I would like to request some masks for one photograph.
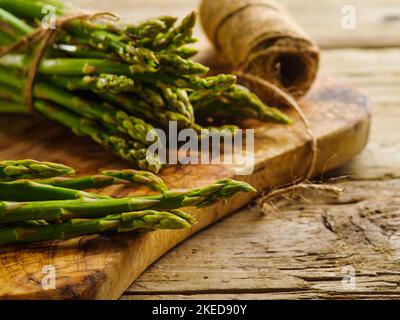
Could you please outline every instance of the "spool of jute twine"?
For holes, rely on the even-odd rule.
[[[319,66],[319,49],[317,45],[290,16],[286,9],[273,0],[202,0],[200,7],[200,16],[203,28],[206,34],[221,55],[232,67],[233,73],[237,75],[242,83],[255,91],[260,98],[272,105],[291,107],[298,113],[307,133],[311,138],[310,147],[311,151],[310,164],[304,179],[310,179],[314,174],[317,161],[318,146],[315,135],[306,116],[296,100],[306,94],[315,80]]]
[[[203,28],[207,36],[221,54],[234,69],[257,76],[275,85],[296,98],[303,96],[310,88],[316,76],[319,66],[319,49],[317,45],[290,16],[286,9],[273,0],[202,0],[200,7],[200,17]],[[271,97],[279,100],[274,91],[263,88],[262,92],[267,101],[271,101]]]

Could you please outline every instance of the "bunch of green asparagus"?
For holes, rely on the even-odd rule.
[[[208,68],[189,59],[197,52],[188,45],[194,42],[193,31],[197,14],[191,13],[178,24],[176,18],[164,16],[133,24],[110,21],[100,18],[88,20],[76,19],[66,23],[58,33],[55,42],[47,48],[38,68],[33,94],[34,98],[33,108],[45,117],[72,129],[75,133],[89,137],[122,158],[130,161],[140,169],[158,172],[162,166],[157,156],[150,157],[145,151],[157,138],[154,134],[152,139],[148,139],[148,133],[154,128],[166,129],[171,121],[176,121],[179,129],[191,128],[197,131],[219,123],[234,132],[237,127],[233,123],[244,118],[253,118],[285,124],[292,121],[278,110],[267,106],[245,88],[236,84],[236,78],[230,74],[204,77]],[[0,52],[33,32],[43,19],[42,9],[46,5],[53,5],[59,18],[75,10],[56,0],[0,0]],[[23,102],[24,74],[31,63],[36,43],[29,43],[18,51],[9,53],[0,57],[0,113],[26,113],[27,109]]]
[[[110,232],[152,231],[158,229],[181,229],[190,228],[196,221],[189,215],[180,209],[186,207],[203,207],[212,205],[221,199],[229,198],[238,192],[253,192],[256,190],[246,183],[227,179],[222,180],[205,187],[186,191],[174,192],[168,190],[163,180],[152,173],[144,171],[128,170],[117,171],[113,170],[105,171],[93,176],[74,177],[74,169],[58,164],[28,160],[18,160],[16,161],[0,161],[0,245],[15,243],[75,238],[79,236]],[[94,190],[116,184],[121,185],[143,185],[157,192],[153,195],[124,198],[114,198],[97,193],[82,191],[88,189]]]

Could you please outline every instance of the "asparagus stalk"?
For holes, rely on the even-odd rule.
[[[133,170],[134,169],[125,169],[123,170],[112,170],[102,171],[102,175],[108,176],[117,179],[129,181],[135,184],[147,186],[149,188],[155,191],[160,191],[158,192],[165,193],[168,189],[168,188],[163,180],[156,175],[150,172]]]
[[[171,52],[166,52],[168,53],[163,53],[159,55],[160,62],[161,66],[161,70],[167,73],[177,74],[186,76],[187,75],[195,75],[204,74],[208,72],[209,68],[202,65],[202,64],[191,61],[183,58],[179,55]]]
[[[0,181],[8,181],[22,179],[30,179],[52,177],[60,176],[65,175],[71,175],[75,173],[75,170],[71,168],[64,165],[47,162],[41,162],[29,159],[24,160],[6,160],[0,161]]]
[[[125,92],[132,92],[136,90],[135,86],[140,86],[131,79],[124,76],[117,75],[111,74],[101,74],[97,76],[71,77],[66,77],[54,76],[52,77],[55,83],[59,83],[62,82],[66,88],[70,91],[81,90],[89,90],[101,92],[110,92],[114,93]]]
[[[6,182],[0,182],[0,200],[5,201],[36,201],[59,200],[82,199],[105,199],[109,197],[71,189],[52,186],[39,183],[27,180],[16,180],[18,181]]]
[[[170,210],[194,206],[199,207],[204,207],[212,205],[222,199],[231,198],[236,192],[255,192],[256,190],[247,183],[237,181],[229,179],[224,179],[210,185],[202,188],[179,192],[167,192],[161,195],[116,199],[101,199],[87,200],[83,199],[75,200],[48,201],[28,202],[0,202],[0,224],[20,222],[28,220],[43,220],[52,221],[67,220],[81,218],[94,218],[106,215],[127,212],[145,210]]]
[[[197,16],[196,12],[192,12],[182,20],[181,25],[171,30],[165,34],[158,34],[153,43],[153,47],[159,50],[161,49],[165,49],[171,46],[178,47],[182,47],[180,46],[196,41],[192,38],[193,30],[194,26],[196,22]]]
[[[0,244],[21,243],[28,242],[54,240],[61,239],[63,240],[81,236],[107,232],[127,233],[139,230],[150,231],[157,229],[184,229],[189,228],[193,223],[192,218],[186,219],[182,212],[159,212],[151,210],[145,210],[147,211],[130,212],[119,214],[110,215],[102,218],[94,219],[72,219],[61,224],[35,225],[28,225],[6,226],[0,228]]]
[[[160,81],[157,85],[160,89],[163,95],[171,109],[176,112],[181,114],[190,121],[190,125],[194,123],[194,113],[193,108],[190,102],[185,90],[178,88],[171,87],[161,82]]]
[[[127,24],[122,27],[125,33],[126,33],[131,37],[143,40],[139,43],[145,44],[148,40],[149,41],[160,33],[164,33],[169,31],[173,26],[177,19],[174,17],[166,16],[162,16],[157,18],[149,19],[142,21],[136,24]]]
[[[13,30],[17,33],[16,36],[23,36],[33,31],[33,29],[28,25],[5,10],[0,7],[0,22],[12,26]]]
[[[50,185],[58,187],[73,189],[77,190],[94,189],[102,188],[107,186],[120,184],[125,185],[133,184],[134,185],[143,185],[155,191],[163,193],[168,190],[168,189],[163,180],[150,172],[133,170],[134,169],[126,169],[124,170],[110,170],[101,172],[101,174],[89,176],[74,178],[59,177],[35,181],[41,184]]]
[[[132,42],[124,43],[123,37],[113,34],[105,30],[94,30],[90,28],[87,28],[87,24],[80,21],[74,21],[67,26],[67,30],[77,37],[83,39],[92,46],[100,50],[111,51],[118,55],[120,58],[131,66],[131,70],[137,72],[154,72],[158,70],[159,65],[159,61],[155,53],[149,49],[137,47]]]
[[[47,185],[64,188],[72,189],[76,190],[97,189],[105,187],[112,185],[126,185],[130,184],[130,181],[117,178],[100,174],[96,175],[88,176],[74,178],[60,177],[51,178],[47,179],[43,179],[34,181],[43,185]]]
[[[229,115],[240,120],[244,118],[255,118],[261,120],[287,124],[291,124],[293,121],[276,108],[265,106],[259,98],[244,87],[236,85],[220,92],[216,91],[212,94],[195,92],[189,97],[194,107],[197,114],[203,114],[207,117],[215,115],[220,116]]]
[[[60,15],[64,13],[67,7],[60,3],[53,0],[52,1],[46,0],[39,0],[41,1],[33,0],[0,0],[0,7],[16,16],[17,16],[23,19],[32,20],[38,19],[39,21],[42,17],[42,12],[43,6],[49,4],[55,6],[56,10],[56,14]]]

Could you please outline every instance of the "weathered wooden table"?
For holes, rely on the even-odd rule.
[[[306,194],[306,201],[280,203],[277,212],[265,215],[256,209],[246,209],[237,213],[186,241],[153,265],[127,290],[122,299],[267,299],[290,298],[400,298],[400,127],[399,123],[400,115],[400,4],[398,0],[351,0],[356,12],[356,29],[343,29],[342,20],[345,14],[342,7],[349,2],[344,0],[286,0],[282,1],[308,32],[317,39],[323,49],[322,70],[348,81],[369,94],[374,105],[373,120],[370,143],[362,154],[346,165],[326,174],[332,177],[347,176],[347,180],[337,183],[346,189],[339,199]],[[163,14],[183,15],[197,6],[197,0],[149,0],[145,2],[138,0],[113,0],[111,9],[128,18],[135,19]],[[81,5],[110,10],[110,2],[103,0],[74,0]]]

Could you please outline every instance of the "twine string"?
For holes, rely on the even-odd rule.
[[[289,94],[274,84],[258,76],[238,70],[233,73],[241,78],[251,82],[256,83],[272,92],[284,100],[288,106],[292,107],[296,112],[299,116],[305,128],[307,133],[311,139],[311,161],[308,169],[304,179],[311,179],[315,171],[317,161],[318,151],[318,144],[316,136],[311,127],[310,123],[308,119],[295,99]]]
[[[286,104],[294,109],[299,116],[308,134],[311,138],[311,160],[310,165],[305,176],[293,182],[294,185],[283,187],[272,191],[262,196],[257,202],[263,212],[265,212],[267,202],[272,201],[274,198],[294,192],[312,191],[316,191],[330,193],[338,197],[343,191],[343,189],[327,184],[316,184],[309,182],[313,176],[317,164],[318,148],[318,143],[317,138],[311,127],[310,122],[298,103],[291,95],[272,83],[258,76],[238,70],[233,73],[243,79],[257,84],[275,94],[280,98],[284,100]]]

